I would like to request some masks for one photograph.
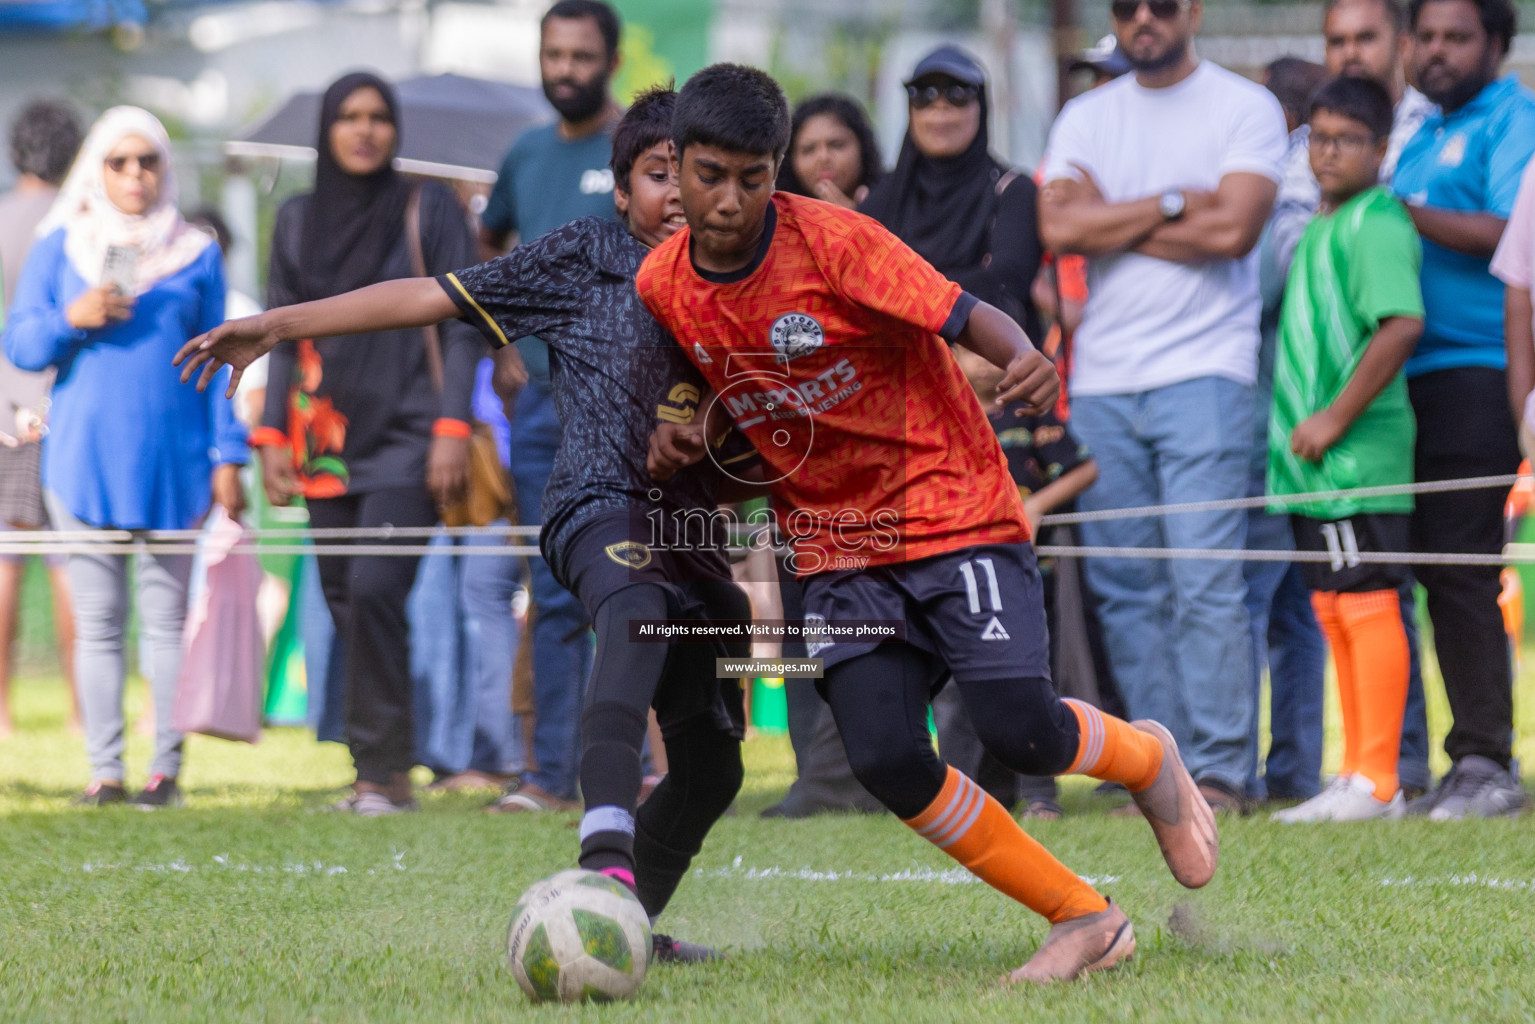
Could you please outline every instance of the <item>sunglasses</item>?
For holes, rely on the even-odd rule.
[[[1128,22],[1134,19],[1142,6],[1146,6],[1153,17],[1158,20],[1170,20],[1189,5],[1189,0],[1113,0],[1110,8],[1112,16],[1117,22]]]
[[[105,165],[115,173],[122,173],[131,162],[144,172],[149,173],[154,173],[158,171],[161,161],[161,156],[157,152],[139,155],[114,156],[106,158]]]
[[[956,83],[945,86],[926,86],[906,85],[907,92],[911,106],[916,109],[926,109],[941,98],[949,105],[956,108],[962,108],[979,99],[980,90],[977,86]]]

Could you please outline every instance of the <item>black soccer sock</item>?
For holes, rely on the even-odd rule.
[[[637,825],[633,840],[634,857],[637,866],[635,874],[637,896],[653,922],[657,919],[675,892],[690,866],[697,849],[690,852],[672,849],[652,838],[642,825]]]
[[[705,713],[682,723],[666,735],[669,772],[638,812],[634,841],[637,893],[651,919],[658,917],[673,895],[713,824],[725,813],[739,791],[744,774],[738,739],[719,729],[711,716]]]
[[[643,777],[642,750],[649,707],[660,683],[669,651],[664,644],[631,642],[628,623],[635,619],[665,619],[672,613],[666,590],[655,585],[639,584],[617,591],[600,604],[593,619],[597,645],[582,718],[582,757],[578,776],[586,810],[582,820],[580,865],[589,870],[620,868],[633,873],[634,814]]]
[[[647,722],[645,714],[624,703],[608,701],[592,705],[582,714],[583,748],[579,777],[586,810],[580,826],[580,867],[596,871],[614,867],[634,872],[635,809],[642,780],[641,749]]]

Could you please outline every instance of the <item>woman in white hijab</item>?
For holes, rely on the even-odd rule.
[[[168,137],[156,117],[137,107],[116,107],[106,112],[91,129],[24,266],[5,331],[5,355],[21,369],[58,372],[41,472],[54,529],[67,531],[188,529],[197,525],[216,502],[238,516],[244,505],[238,470],[248,457],[245,433],[221,390],[202,395],[180,386],[166,368],[181,344],[223,321],[225,286],[221,255],[208,236],[185,223],[179,214]],[[124,633],[128,610],[126,554],[82,553],[67,556],[77,621],[76,666],[92,779],[80,802],[93,806],[125,801],[123,689],[125,676]],[[152,686],[157,717],[156,747],[147,785],[133,801],[149,807],[180,803],[181,737],[169,724],[180,662],[190,556],[138,551],[137,594],[148,654],[144,672]]]

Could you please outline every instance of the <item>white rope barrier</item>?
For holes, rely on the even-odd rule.
[[[1040,521],[1041,526],[1058,525],[1203,512],[1239,510],[1298,505],[1341,498],[1366,498],[1452,492],[1469,490],[1512,487],[1520,478],[1514,474],[1501,475],[1306,493],[1290,495],[1272,495],[1102,510],[1087,512],[1045,515]]]
[[[387,526],[362,528],[269,527],[247,529],[245,538],[233,550],[261,555],[372,556],[460,556],[535,557],[541,554],[536,543],[469,544],[444,547],[424,543],[404,544],[398,541],[427,541],[438,538],[504,540],[538,538],[539,526],[444,527],[401,527]],[[1279,496],[1263,496],[1113,509],[1042,517],[1040,527],[1100,521],[1302,504],[1348,497],[1364,498],[1512,487],[1520,478],[1511,474]],[[130,554],[141,551],[163,554],[196,554],[202,531],[196,529],[137,531],[112,529],[68,531],[16,530],[0,533],[0,556],[63,554]],[[1277,562],[1330,562],[1331,553],[1270,549],[1131,547],[1045,544],[1036,548],[1041,557],[1235,560]],[[1364,552],[1349,556],[1368,564],[1479,565],[1535,564],[1535,544],[1508,544],[1501,553]],[[782,555],[789,549],[775,545],[771,550]],[[752,550],[744,546],[731,546],[731,552]]]
[[[1111,558],[1181,560],[1215,560],[1324,563],[1333,561],[1335,556],[1328,552],[1272,549],[1125,547],[1042,545],[1035,550],[1042,557]],[[1497,566],[1512,564],[1535,564],[1535,545],[1515,544],[1496,554],[1390,552],[1352,552],[1348,557],[1359,564]]]

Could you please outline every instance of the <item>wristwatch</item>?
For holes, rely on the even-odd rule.
[[[1164,219],[1170,221],[1179,219],[1183,215],[1186,205],[1185,195],[1180,191],[1174,190],[1162,194],[1159,201],[1159,208]]]

